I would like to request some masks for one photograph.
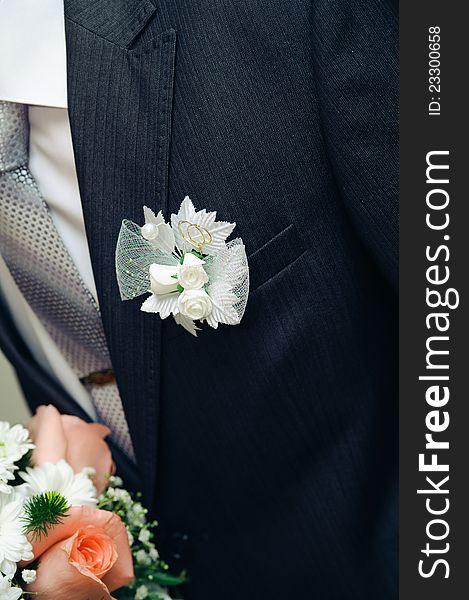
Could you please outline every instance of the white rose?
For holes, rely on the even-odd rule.
[[[171,293],[177,291],[177,280],[175,276],[177,275],[177,266],[172,266],[162,265],[155,263],[150,266],[149,270],[151,283],[151,291],[156,295],[162,295]]]
[[[206,262],[200,259],[192,253],[185,253],[183,264],[179,265],[178,270],[178,280],[180,285],[186,290],[195,290],[200,289],[208,282],[209,278],[202,265]]]
[[[212,303],[210,297],[202,288],[198,290],[189,290],[182,292],[178,299],[178,307],[181,314],[193,320],[199,320],[208,316],[212,310]]]

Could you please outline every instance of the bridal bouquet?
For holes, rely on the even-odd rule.
[[[122,487],[122,481],[114,475],[114,466],[109,448],[104,439],[110,432],[104,425],[89,424],[76,417],[62,415],[52,406],[41,406],[33,418],[28,430],[21,426],[0,422],[0,600],[16,600],[37,596],[44,600],[171,600],[165,588],[178,585],[184,581],[184,574],[175,577],[169,573],[167,565],[160,559],[154,543],[155,522],[147,522],[145,507]]]

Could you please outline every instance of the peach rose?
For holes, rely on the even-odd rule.
[[[113,513],[89,507],[73,507],[61,523],[50,530],[48,536],[31,539],[35,560],[39,558],[36,581],[26,587],[28,592],[38,593],[42,600],[113,600],[111,594],[115,590],[129,584],[134,578],[133,562],[126,529],[120,518]]]
[[[30,423],[29,428],[32,439],[36,446],[32,459],[35,464],[39,466],[46,462],[56,463],[64,458],[77,474],[85,467],[92,467],[96,472],[93,481],[99,494],[106,488],[109,475],[114,473],[115,469],[110,450],[104,439],[110,432],[109,428],[97,423],[87,423],[80,418],[68,415],[61,415],[53,405],[39,406]]]

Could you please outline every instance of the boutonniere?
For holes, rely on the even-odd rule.
[[[200,329],[196,324],[205,322],[216,330],[219,324],[238,325],[243,317],[249,294],[249,273],[245,247],[240,238],[225,242],[237,224],[216,220],[216,212],[197,211],[188,196],[183,201],[177,214],[171,214],[170,224],[166,222],[161,211],[156,215],[151,209],[144,207],[145,224],[141,226],[124,219],[120,230],[116,253],[116,273],[122,300],[132,299],[147,293],[151,294],[141,305],[141,311],[157,313],[163,320],[172,315],[175,321],[195,337]]]

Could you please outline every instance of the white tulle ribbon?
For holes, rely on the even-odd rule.
[[[144,207],[145,224],[141,226],[127,220],[123,221],[119,235],[116,253],[116,270],[121,299],[128,300],[149,293],[140,310],[146,312],[157,313],[163,320],[172,315],[177,323],[196,337],[198,329],[197,323],[206,323],[216,329],[220,323],[230,325],[238,325],[244,315],[249,293],[249,271],[245,248],[240,238],[225,242],[235,227],[234,223],[216,221],[216,212],[196,211],[191,199],[186,196],[177,214],[171,214],[171,224],[166,223],[161,211],[157,216],[149,208]]]

